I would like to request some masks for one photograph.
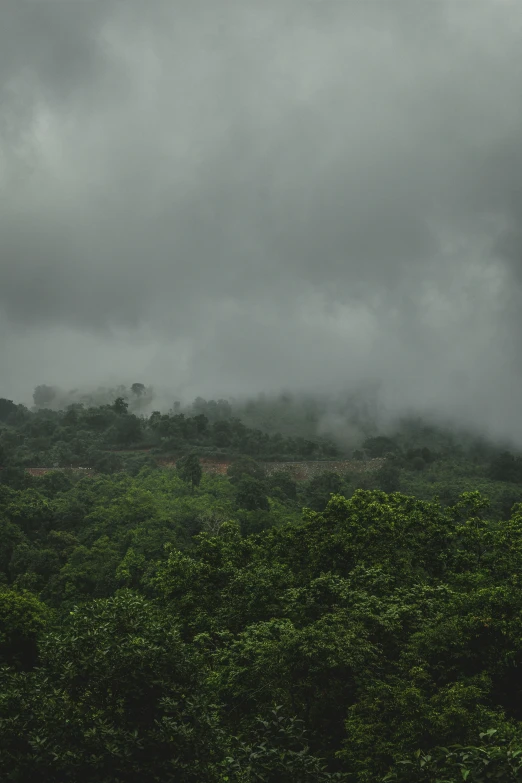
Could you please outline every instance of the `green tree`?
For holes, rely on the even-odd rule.
[[[203,473],[199,458],[195,455],[191,454],[180,459],[176,464],[178,474],[183,481],[190,484],[193,490],[200,485]]]
[[[4,588],[0,588],[0,663],[26,670],[33,668],[37,661],[37,640],[48,622],[49,614],[47,609],[34,595],[25,592],[20,593]]]
[[[6,421],[10,414],[12,414],[17,410],[17,405],[11,400],[3,398],[0,398],[0,421]]]
[[[375,476],[375,479],[379,489],[389,494],[400,490],[400,469],[392,462],[386,460],[385,464],[378,470]]]
[[[64,471],[52,471],[42,476],[39,482],[42,491],[49,497],[53,497],[60,492],[66,492],[71,488],[72,484],[70,475]]]
[[[122,415],[127,413],[129,405],[123,397],[117,397],[114,401],[112,408],[117,415]]]
[[[34,777],[55,783],[72,783],[81,777],[94,783],[153,781],[192,783],[217,781],[217,766],[222,757],[216,712],[207,695],[201,661],[196,652],[184,644],[171,618],[132,593],[124,591],[116,597],[73,610],[57,632],[48,634],[41,644],[41,666],[30,678],[16,679],[0,671],[2,694],[0,701],[0,774],[3,780],[29,781]]]
[[[233,485],[239,483],[243,478],[248,477],[261,481],[265,478],[265,471],[263,467],[253,459],[248,457],[242,457],[242,458],[231,463],[227,470],[227,475]]]
[[[286,501],[295,501],[297,498],[297,483],[287,471],[276,471],[269,476],[268,481],[268,485],[271,496],[275,494],[278,497]]]
[[[280,707],[276,707],[266,718],[258,717],[249,733],[245,736],[234,740],[228,756],[223,766],[226,773],[224,780],[228,780],[232,783],[279,783],[279,781],[291,781],[295,783],[340,783],[349,780],[345,774],[328,774],[325,763],[310,751],[303,722],[295,718],[288,718]]]
[[[519,483],[522,478],[522,460],[516,457],[511,453],[506,451],[494,458],[491,463],[489,469],[489,476],[494,480],[515,483]]]
[[[126,446],[137,443],[142,439],[142,430],[140,418],[133,414],[128,414],[120,416],[116,421],[114,427],[114,438],[116,443]]]
[[[497,729],[493,728],[479,734],[480,745],[463,746],[458,745],[447,748],[436,748],[425,752],[418,750],[411,759],[402,760],[382,779],[383,783],[437,783],[442,780],[451,783],[459,783],[464,780],[470,783],[487,783],[487,781],[502,781],[502,783],[516,783],[522,779],[522,737],[496,739]]]
[[[344,486],[343,480],[339,474],[331,471],[326,471],[312,478],[308,484],[305,494],[305,501],[307,506],[315,511],[323,511],[329,501],[332,494],[337,494],[342,493]]]
[[[265,483],[249,475],[243,475],[236,486],[236,504],[238,508],[250,511],[268,511],[270,507]]]
[[[392,453],[398,450],[397,444],[390,438],[382,435],[370,438],[369,438],[364,442],[362,447],[368,454],[372,458],[378,458],[383,457],[388,453]]]
[[[197,434],[199,436],[203,435],[207,432],[209,421],[207,417],[202,414],[200,414],[193,417],[193,421],[195,425]]]
[[[114,474],[123,469],[123,460],[119,454],[109,452],[105,452],[98,449],[95,449],[90,451],[88,455],[87,464],[95,470],[108,475]]]
[[[144,384],[140,383],[133,383],[131,387],[131,390],[136,397],[140,397],[144,394],[146,390]]]

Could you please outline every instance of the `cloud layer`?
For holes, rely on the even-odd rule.
[[[335,392],[369,382],[381,383],[383,403],[392,410],[432,409],[501,436],[512,434],[522,443],[518,412],[522,218],[522,24],[518,3],[505,0],[371,3],[304,2],[188,2],[5,0],[0,37],[0,167],[2,206],[0,213],[0,394],[28,398],[36,383],[71,385],[141,380],[188,394],[220,395],[286,389]]]

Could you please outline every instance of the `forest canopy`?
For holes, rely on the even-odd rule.
[[[519,780],[522,773],[522,625],[522,490],[519,455],[477,437],[467,439],[419,421],[399,423],[395,431],[363,433],[353,450],[308,437],[247,426],[230,407],[196,401],[188,411],[132,413],[130,395],[121,395],[109,403],[54,410],[0,400],[0,682],[0,779],[19,783],[35,779],[57,783],[83,778],[98,783],[152,780],[221,783],[344,781],[348,783]],[[250,421],[267,416],[267,403],[250,407]]]

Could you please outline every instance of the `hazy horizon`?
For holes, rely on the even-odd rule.
[[[326,3],[283,0],[260,3],[90,0],[4,0],[0,33],[0,248],[0,396],[30,405],[33,388],[40,383],[71,389],[141,382],[184,400],[292,392],[337,397],[357,388],[379,388],[379,402],[390,415],[428,411],[499,439],[510,437],[522,446],[517,394],[522,375],[518,344],[521,324],[522,183],[522,14],[516,0],[458,0]]]

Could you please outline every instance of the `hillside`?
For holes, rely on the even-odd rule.
[[[519,573],[522,563],[522,463],[519,456],[500,447],[414,422],[402,422],[395,432],[365,437],[349,455],[330,443],[252,430],[233,417],[225,428],[179,413],[135,417],[118,398],[111,406],[36,412],[0,399],[2,464],[0,475],[0,679],[0,778],[19,782],[74,783],[80,771],[95,783],[147,780],[222,783],[329,783],[519,780],[518,752],[522,749]],[[61,454],[86,465],[49,469],[49,462]],[[449,748],[454,742],[471,746],[466,754]],[[301,449],[310,459],[294,459]]]

